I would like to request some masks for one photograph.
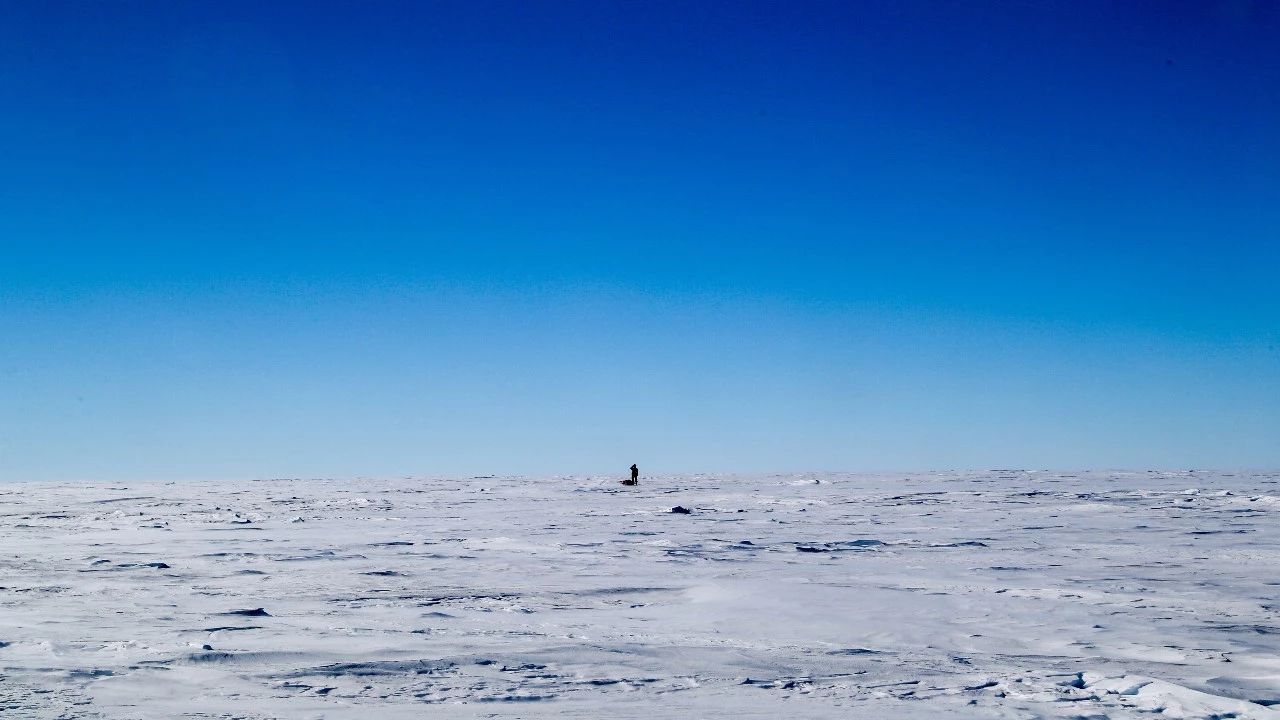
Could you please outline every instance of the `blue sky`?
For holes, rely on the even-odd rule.
[[[465,473],[676,471],[1026,467],[1278,467],[1280,456],[1280,5],[1236,0],[1220,2],[904,2],[0,3],[0,479],[110,480]]]

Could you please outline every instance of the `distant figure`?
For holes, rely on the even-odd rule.
[[[633,464],[630,468],[631,475],[629,480],[624,480],[621,484],[628,485],[638,485],[638,468],[636,464]]]

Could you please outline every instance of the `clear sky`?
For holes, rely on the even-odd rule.
[[[666,471],[1032,467],[1280,467],[1280,3],[1260,1],[849,2],[32,2],[1,0],[0,21],[0,479],[110,480],[424,474]]]

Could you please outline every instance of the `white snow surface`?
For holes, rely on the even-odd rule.
[[[1280,473],[990,471],[899,475],[815,474],[645,477],[634,489],[602,477],[333,480],[278,480],[208,484],[12,484],[0,486],[0,716],[22,718],[802,717],[807,718],[1280,718],[1280,633]]]

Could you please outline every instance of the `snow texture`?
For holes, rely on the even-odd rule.
[[[509,478],[358,480],[279,480],[218,484],[0,485],[0,716],[20,718],[361,718],[486,717],[1280,718],[1280,586],[1280,475],[1265,473],[992,472],[889,475],[696,476],[644,478],[638,488],[621,487],[615,478]]]

